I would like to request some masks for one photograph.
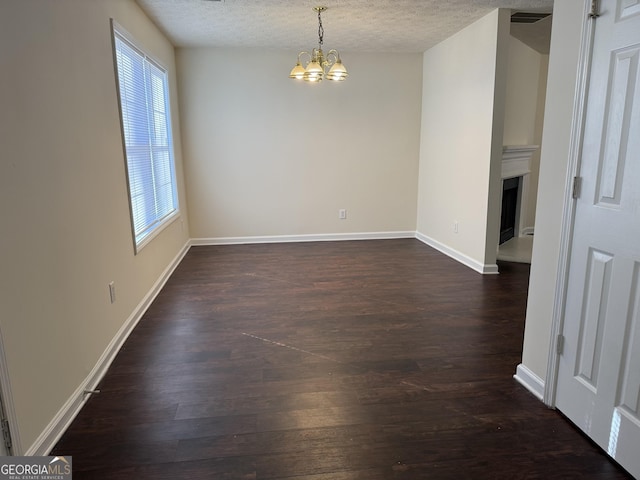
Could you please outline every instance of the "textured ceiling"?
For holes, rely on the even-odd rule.
[[[311,9],[318,5],[328,6],[328,10],[322,14],[325,48],[335,48],[346,51],[422,52],[450,36],[496,8],[502,7],[526,11],[551,12],[554,0],[224,0],[220,1],[202,0],[136,0],[140,6],[167,35],[176,46],[185,47],[218,46],[223,47],[263,47],[296,50],[313,48],[317,43],[317,14]]]

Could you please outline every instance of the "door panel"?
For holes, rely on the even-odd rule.
[[[624,321],[620,323],[622,331],[618,333],[622,338],[620,361],[618,369],[620,381],[615,397],[609,439],[608,453],[624,465],[638,465],[639,461],[637,457],[640,453],[640,331],[640,261],[635,261],[629,276],[628,301]],[[628,469],[638,478],[638,470]]]
[[[596,21],[580,170],[583,190],[576,202],[563,331],[565,348],[560,357],[557,390],[557,407],[632,474],[640,479],[640,138],[640,0],[604,0],[601,4],[601,15]]]
[[[621,368],[622,378],[620,391],[616,402],[620,407],[638,416],[640,405],[640,327],[637,326],[640,324],[640,285],[639,281],[640,273],[640,263],[636,262],[634,268],[632,281],[631,296],[632,300],[629,310],[628,322],[625,326],[625,335]]]
[[[591,249],[589,256],[584,297],[586,302],[581,321],[581,330],[579,334],[579,351],[574,375],[580,378],[585,386],[595,393],[597,392],[597,383],[602,347],[602,331],[604,324],[611,274],[611,266],[614,258],[609,254]]]
[[[617,9],[616,20],[619,21],[630,17],[634,15],[640,15],[640,0],[626,0],[628,1],[618,2]]]
[[[613,65],[612,88],[608,107],[606,128],[603,134],[604,152],[600,168],[597,204],[601,205],[620,206],[622,192],[623,176],[627,159],[630,128],[629,124],[632,118],[633,106],[633,87],[637,84],[639,48],[634,48],[613,52]]]

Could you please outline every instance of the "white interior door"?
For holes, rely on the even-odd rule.
[[[581,186],[576,205],[563,330],[564,346],[559,364],[556,406],[636,478],[640,478],[640,143],[640,0],[604,0],[600,7],[600,16],[595,22],[595,31],[580,172]]]

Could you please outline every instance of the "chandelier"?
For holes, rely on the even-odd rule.
[[[343,81],[348,75],[347,71],[342,62],[338,51],[334,49],[331,50],[325,55],[322,49],[324,31],[320,14],[328,9],[324,6],[317,6],[312,9],[318,14],[318,31],[319,43],[318,48],[314,48],[311,53],[302,50],[298,55],[298,59],[296,64],[289,74],[289,78],[311,82],[321,82],[324,78],[334,81]],[[308,56],[306,67],[302,67],[301,58],[304,56]]]

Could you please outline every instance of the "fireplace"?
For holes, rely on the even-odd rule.
[[[499,244],[502,244],[516,235],[516,231],[518,216],[519,198],[520,185],[522,177],[513,177],[503,181],[500,231]]]
[[[499,244],[503,244],[511,238],[522,235],[520,223],[526,204],[525,200],[528,196],[529,175],[531,166],[531,158],[534,152],[538,149],[538,145],[521,145],[517,146],[504,146],[502,162],[501,175],[503,185],[501,207]]]

